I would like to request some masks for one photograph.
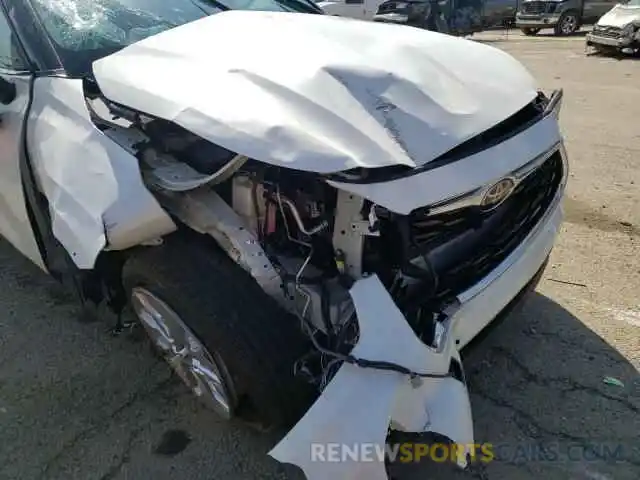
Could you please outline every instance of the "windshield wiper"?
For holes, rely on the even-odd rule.
[[[231,8],[216,0],[199,0],[203,3],[211,4],[213,6],[223,11],[227,11],[231,10]],[[197,5],[198,2],[194,1],[192,2]]]
[[[278,3],[290,8],[297,9],[301,8],[305,11],[311,13],[316,13],[320,14],[323,13],[322,9],[316,5],[312,2],[307,0],[274,0]]]

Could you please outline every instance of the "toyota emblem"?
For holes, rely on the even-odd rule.
[[[488,188],[482,198],[480,205],[483,209],[488,210],[495,208],[503,202],[512,192],[515,186],[515,181],[511,178],[503,178]]]

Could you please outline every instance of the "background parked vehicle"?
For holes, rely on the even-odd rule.
[[[494,27],[507,26],[514,23],[518,0],[441,0],[437,2],[430,0],[413,0],[405,1],[387,0],[381,4],[373,20],[380,22],[399,23],[457,35],[467,35]]]
[[[597,51],[603,53],[612,53],[619,52],[625,49],[629,49],[636,53],[640,52],[640,0],[630,0],[625,3],[617,5],[598,20],[592,31],[586,35],[586,45],[592,47]]]
[[[597,23],[599,18],[614,7],[617,0],[526,0],[521,3],[516,16],[516,25],[526,35],[536,35],[541,29],[553,29],[556,35],[570,35],[579,30],[582,25]]]
[[[374,16],[379,6],[383,0],[328,0],[324,1],[316,2],[319,7],[326,13],[330,15],[342,16],[347,17],[366,20],[371,20]]]
[[[420,22],[417,17],[424,17],[424,13],[428,8],[429,0],[388,1],[378,0],[328,0],[316,3],[328,14],[370,20],[383,21],[414,25]],[[455,25],[476,24],[471,30],[478,31],[482,28],[514,24],[518,0],[439,0],[438,4],[445,17],[450,29]],[[469,28],[456,27],[460,30],[469,30]],[[411,19],[407,20],[409,10]]]
[[[518,4],[518,0],[485,0],[483,3],[483,18],[485,27],[487,28],[503,26],[512,26],[515,24],[515,20]]]

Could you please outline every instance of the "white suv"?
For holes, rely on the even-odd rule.
[[[118,317],[116,328],[122,330],[130,306],[139,327],[193,392],[223,417],[247,417],[267,425],[298,423],[270,454],[281,461],[299,464],[310,478],[385,478],[384,462],[314,463],[309,455],[310,442],[383,443],[389,429],[412,432],[434,431],[466,446],[473,443],[471,412],[459,351],[538,280],[561,224],[561,202],[567,176],[567,159],[558,125],[561,91],[545,97],[522,65],[499,49],[458,38],[401,26],[356,21],[318,14],[312,3],[291,1],[252,2],[243,7],[273,11],[233,11],[234,4],[210,0],[100,0],[29,0],[12,4],[1,16],[0,105],[2,144],[0,168],[0,232],[26,256],[74,290],[85,305],[107,305]]]

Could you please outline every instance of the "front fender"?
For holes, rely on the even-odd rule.
[[[28,123],[28,149],[38,185],[48,200],[53,233],[80,269],[91,269],[102,248],[124,249],[175,230],[176,226],[143,183],[136,157],[108,137],[92,123],[87,107],[81,80],[49,77],[35,79],[32,105]]]

